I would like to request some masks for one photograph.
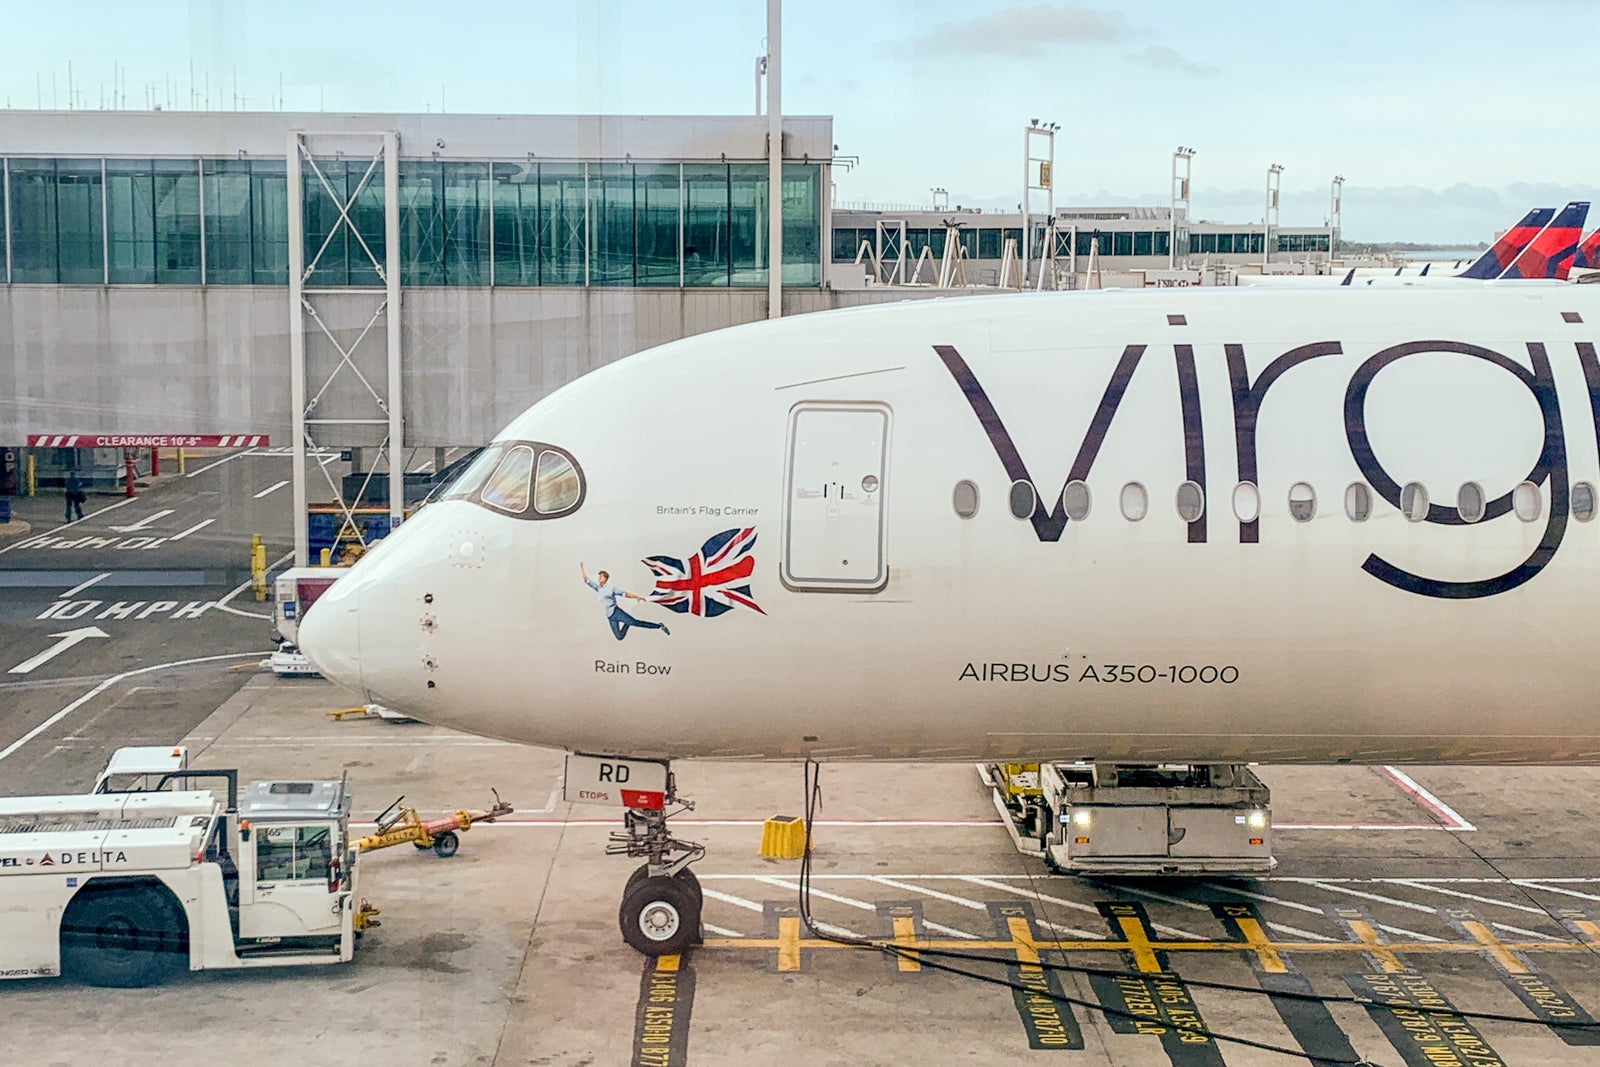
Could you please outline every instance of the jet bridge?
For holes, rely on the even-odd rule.
[[[1167,876],[1269,873],[1277,864],[1271,853],[1270,791],[1249,767],[1241,764],[1126,765],[1098,763],[987,764],[980,768],[1019,851],[1042,858],[1056,872],[1130,876]]]

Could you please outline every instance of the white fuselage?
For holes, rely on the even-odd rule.
[[[1591,520],[1600,464],[1586,362],[1599,390],[1600,288],[1448,285],[1416,290],[1165,290],[947,299],[810,315],[700,335],[618,362],[564,387],[519,417],[498,439],[558,445],[582,469],[582,504],[557,518],[511,517],[471,498],[428,505],[327,592],[302,623],[302,646],[325,673],[426,721],[499,738],[589,752],[661,757],[874,759],[1079,758],[1107,761],[1600,762],[1588,612],[1600,599],[1600,523]],[[671,628],[618,630],[579,568],[629,594],[686,597],[685,612],[625,598],[614,601],[629,617]],[[1488,514],[1472,524],[1455,517],[1463,483],[1478,484]],[[1407,482],[1426,488],[1427,521],[1409,522],[1397,506]],[[719,562],[708,539],[753,529],[754,547]],[[733,558],[750,560],[748,577],[684,594]],[[1186,522],[1176,500],[1185,481],[1204,486],[1204,517]],[[1060,503],[1069,480],[1088,487],[1089,514],[1073,521]],[[1019,479],[1037,487],[1038,510],[1019,520],[1009,505]],[[1144,487],[1149,514],[1132,522],[1120,507],[1129,483]],[[1370,518],[1347,517],[1347,487],[1370,487]],[[1290,513],[1297,482],[1316,494],[1307,522]]]

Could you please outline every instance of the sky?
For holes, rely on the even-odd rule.
[[[832,116],[839,153],[861,157],[859,167],[836,174],[838,201],[925,205],[934,186],[949,190],[951,204],[1013,210],[1021,198],[1023,129],[1031,119],[1058,123],[1055,194],[1058,206],[1167,204],[1171,152],[1180,144],[1195,147],[1191,211],[1197,219],[1260,220],[1268,165],[1282,163],[1282,225],[1320,225],[1328,215],[1330,178],[1344,174],[1344,238],[1474,244],[1507,227],[1528,208],[1600,197],[1600,85],[1585,59],[1600,29],[1600,0],[1354,0],[1339,4],[1144,2],[977,4],[952,0],[788,0],[783,21],[783,111]],[[4,0],[9,60],[0,67],[0,107],[69,106],[68,67],[77,107],[107,106],[120,79],[130,108],[190,106],[191,89],[213,109],[274,108],[293,110],[658,114],[753,114],[754,63],[766,39],[766,0],[611,0],[337,3],[296,0],[72,0],[52,5]]]

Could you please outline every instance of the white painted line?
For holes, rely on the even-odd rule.
[[[237,595],[252,587],[253,581],[246,579],[213,605],[218,610],[244,617],[271,620],[272,616],[268,614],[246,611],[231,606],[230,603]],[[288,560],[294,555],[290,551],[272,563],[267,568],[269,572]]]
[[[109,577],[112,572],[104,572],[89,579],[59,595],[59,599],[67,599]]]
[[[213,523],[217,520],[208,518],[189,528],[169,538],[169,540],[174,541],[181,540]]]
[[[917,893],[987,913],[987,905],[966,898],[945,893],[922,886],[912,885],[882,876],[869,876],[871,881],[907,892]]]
[[[1600,895],[1589,894],[1548,884],[1542,881],[1523,879],[1513,879],[1512,884],[1536,889],[1552,893],[1593,901],[1600,901]]]
[[[38,534],[31,534],[27,537],[0,548],[0,554],[25,545],[38,539],[50,535],[74,525],[85,522],[108,511],[117,509],[135,501],[137,497],[126,497],[118,502],[88,513],[82,518],[58,526]]]
[[[827,892],[813,887],[810,891],[811,895],[868,911],[876,912],[876,904],[871,903]],[[978,935],[924,919],[923,926],[927,929],[970,940],[980,940]],[[751,876],[758,880],[798,894],[799,888],[798,884],[786,881],[781,878],[773,876]],[[819,928],[824,924],[818,923]]]
[[[1380,769],[1405,792],[1433,815],[1446,829],[1470,832],[1478,829],[1466,820],[1458,813],[1404,772],[1393,766],[1385,765]]]
[[[1100,916],[1099,909],[1091,904],[1041,893],[1027,887],[1009,886],[1003,883],[978,876],[964,876],[963,881],[1012,893],[1021,896]],[[1159,923],[1151,923],[1156,930],[1180,938],[1194,940],[1211,940],[1208,936]],[[1103,940],[1106,935],[1080,931],[1087,936]]]
[[[1286,899],[1271,896],[1220,884],[1212,884],[1211,888],[1225,892],[1269,903],[1273,903],[1327,917],[1321,908]],[[1407,929],[1380,923],[1374,923],[1375,927],[1386,932],[1415,940],[1442,942],[1443,938],[1436,937]],[[1296,881],[1314,885],[1319,884],[1308,879],[1293,879]],[[1338,940],[1326,938],[1323,940]]]
[[[192,471],[187,472],[183,477],[192,478],[223,464],[244,456],[265,454],[252,449],[241,452],[236,452],[217,461]]]
[[[707,931],[721,937],[730,938],[739,938],[745,936],[736,931],[702,921],[702,927]]]
[[[1422,881],[1409,879],[1394,879],[1392,884],[1404,885],[1417,889],[1469,900],[1543,916],[1548,914],[1544,909],[1524,904],[1515,903],[1475,894],[1449,889]]]
[[[1305,884],[1330,891],[1349,895],[1374,902],[1402,907],[1433,916],[1437,916],[1437,910],[1433,907],[1402,899],[1364,892],[1324,881],[1308,880]]]
[[[283,479],[255,494],[253,499],[260,499],[289,484],[289,479]]]
[[[762,905],[744,898],[706,888],[702,884],[702,896],[717,900],[748,910],[763,914],[765,909]]]
[[[261,652],[250,652],[218,655],[168,662],[127,671],[107,678],[93,689],[65,706],[8,746],[0,751],[0,762],[9,757],[31,740],[117,683],[128,678],[167,669],[213,662],[245,658],[258,658],[268,654]]]

